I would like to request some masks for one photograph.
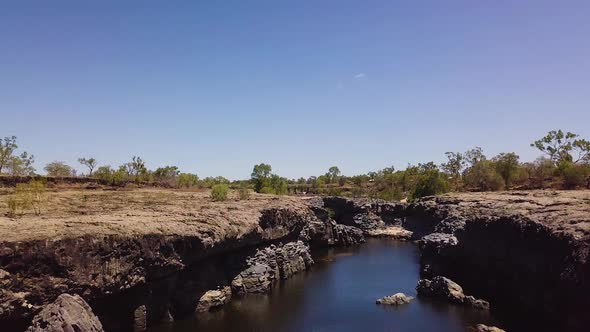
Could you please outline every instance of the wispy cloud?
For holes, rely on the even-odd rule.
[[[362,79],[366,77],[367,76],[363,73],[359,73],[355,75],[354,78],[357,79]]]

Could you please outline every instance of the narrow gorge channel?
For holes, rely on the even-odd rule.
[[[2,231],[9,237],[0,244],[0,327],[7,331],[46,332],[48,326],[65,326],[76,331],[112,332],[217,331],[466,331],[499,331],[486,327],[497,326],[508,331],[586,331],[590,323],[586,310],[590,307],[590,196],[580,196],[576,193],[514,192],[498,194],[459,194],[431,197],[407,204],[335,197],[309,198],[261,196],[246,202],[237,201],[186,207],[184,200],[194,202],[193,194],[178,194],[174,201],[184,209],[153,213],[131,223],[127,217],[101,223],[79,217],[72,221],[57,219],[51,227],[60,235],[52,235],[36,221],[22,221],[17,225],[30,231],[11,234],[7,225]],[[384,301],[399,306],[374,303],[385,296]]]
[[[364,244],[345,248],[318,249],[314,255],[315,264],[307,272],[302,272],[282,281],[267,295],[250,294],[244,297],[232,299],[230,303],[214,311],[198,314],[185,319],[151,328],[148,332],[237,331],[429,331],[470,331],[469,328],[479,323],[490,325],[496,324],[489,312],[456,305],[418,298],[406,305],[397,307],[374,304],[376,299],[398,292],[416,296],[416,284],[419,278],[419,254],[417,246],[410,242],[372,238]]]

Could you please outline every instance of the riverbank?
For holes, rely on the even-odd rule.
[[[509,312],[517,305],[522,317],[506,317],[517,328],[524,325],[554,326],[577,330],[588,322],[583,310],[589,307],[588,231],[590,223],[590,195],[588,191],[449,194],[408,204],[368,200],[353,200],[334,197],[307,199],[286,196],[254,195],[248,200],[240,201],[236,196],[225,202],[211,202],[206,193],[148,189],[130,191],[78,190],[51,192],[47,209],[39,216],[29,214],[13,219],[0,216],[0,271],[0,323],[15,331],[23,331],[33,316],[63,293],[78,294],[87,301],[108,331],[136,330],[193,314],[207,291],[229,287],[232,293],[270,290],[277,280],[287,278],[308,268],[313,262],[308,259],[310,248],[355,244],[386,226],[404,230],[404,237],[419,240],[422,277],[448,276],[463,286],[467,293],[489,300],[494,311]],[[225,296],[214,299],[225,303]]]

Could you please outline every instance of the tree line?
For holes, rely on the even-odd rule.
[[[337,167],[330,168],[326,174],[306,179],[302,178],[292,182],[291,186],[296,191],[301,191],[332,195],[366,196],[390,200],[411,199],[453,191],[494,191],[508,189],[561,189],[590,188],[590,142],[573,133],[555,130],[529,145],[541,151],[542,156],[531,162],[521,162],[519,156],[513,152],[501,153],[490,158],[484,154],[482,148],[476,147],[464,152],[445,152],[446,161],[439,165],[433,162],[415,165],[408,165],[405,169],[396,171],[392,166],[378,171],[354,176],[341,176]]]
[[[377,197],[388,200],[411,199],[453,191],[491,191],[507,189],[571,189],[590,186],[590,142],[573,133],[556,130],[529,144],[541,152],[542,156],[531,162],[522,162],[515,152],[507,152],[488,158],[479,146],[464,152],[446,152],[446,162],[439,164],[432,162],[409,165],[403,170],[387,167],[381,170],[353,176],[343,176],[337,166],[332,167],[324,174],[307,178],[288,179],[273,173],[271,165],[263,163],[254,166],[249,180],[231,181],[221,176],[201,179],[194,173],[180,173],[178,166],[164,166],[150,171],[141,157],[133,156],[130,161],[114,168],[109,165],[100,166],[94,157],[81,157],[77,161],[89,171],[83,176],[95,178],[111,185],[123,185],[130,182],[178,188],[210,188],[217,186],[216,193],[226,193],[229,187],[240,190],[240,196],[246,197],[248,189],[261,193],[275,194],[302,193]],[[23,176],[35,174],[34,156],[26,152],[17,153],[17,137],[11,136],[0,141],[0,174]],[[79,176],[74,168],[61,161],[54,161],[44,166],[47,176],[58,177]]]

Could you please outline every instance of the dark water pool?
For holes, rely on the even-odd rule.
[[[374,303],[377,298],[399,292],[415,296],[415,286],[419,278],[418,251],[414,244],[382,239],[371,239],[361,247],[326,251],[315,257],[316,263],[311,271],[297,275],[277,285],[270,295],[256,295],[234,300],[220,310],[153,329],[149,332],[230,331],[339,331],[469,331],[468,327],[478,323],[495,324],[488,313],[457,306],[417,299],[406,305],[398,307],[381,306]]]

